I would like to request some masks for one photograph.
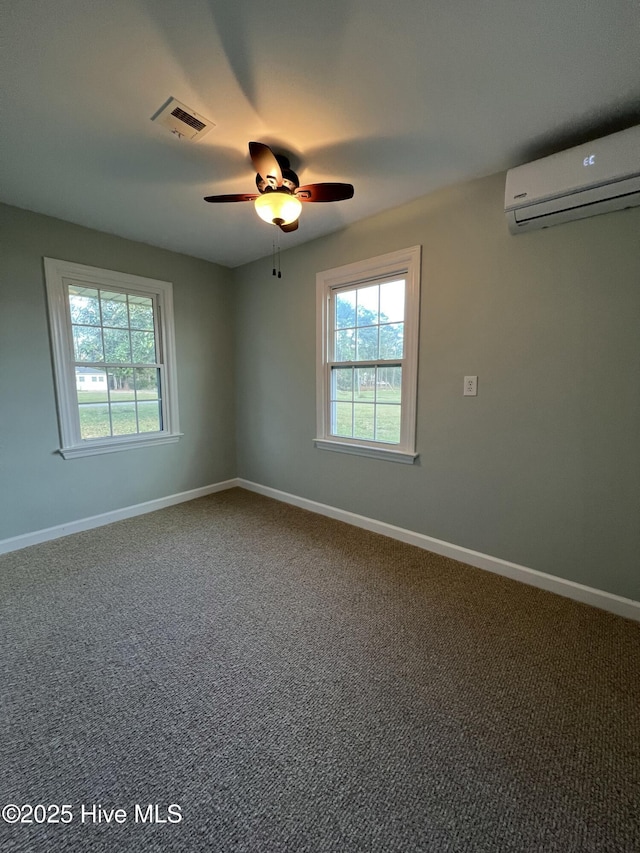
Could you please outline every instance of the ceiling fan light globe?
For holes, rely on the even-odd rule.
[[[300,214],[302,207],[301,201],[288,192],[275,190],[275,191],[266,192],[258,197],[254,203],[256,211],[260,218],[270,224],[277,224],[287,225],[296,221]]]

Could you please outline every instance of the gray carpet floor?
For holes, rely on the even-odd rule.
[[[70,823],[0,823],[2,853],[157,851],[232,853],[412,853],[417,850],[444,853],[638,853],[640,849],[640,625],[303,510],[236,489],[0,557],[1,724],[0,804],[69,804]],[[182,816],[180,822],[142,823],[149,804],[158,805],[158,818]],[[123,823],[105,822],[114,807],[127,813]]]

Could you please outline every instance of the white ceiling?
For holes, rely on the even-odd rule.
[[[302,183],[343,180],[355,184],[355,199],[332,204],[305,204],[297,233],[280,235],[282,248],[296,245],[451,183],[491,173],[640,122],[640,4],[633,0],[310,0],[0,0],[0,200],[122,236],[233,266],[269,254],[275,229],[259,220],[250,204],[210,205],[203,195],[254,191],[255,176],[248,157],[247,141],[260,140],[289,155]],[[180,140],[150,120],[171,95],[217,124],[199,143]]]

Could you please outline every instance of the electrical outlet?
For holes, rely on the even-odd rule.
[[[464,376],[464,396],[477,396],[477,384],[478,376]]]

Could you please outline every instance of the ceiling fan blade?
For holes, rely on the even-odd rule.
[[[291,232],[297,230],[299,225],[299,221],[295,219],[295,221],[289,224],[279,225],[280,230],[286,233]]]
[[[229,194],[227,195],[221,195],[204,197],[204,201],[215,203],[242,202],[255,200],[259,194]]]
[[[249,142],[249,150],[252,162],[257,172],[266,183],[272,183],[268,178],[272,178],[278,187],[282,185],[282,173],[280,165],[275,156],[269,147],[259,142]]]
[[[323,183],[311,184],[299,187],[295,192],[296,197],[303,202],[330,202],[349,199],[353,197],[354,193],[354,188],[351,184],[327,182],[329,183]]]

